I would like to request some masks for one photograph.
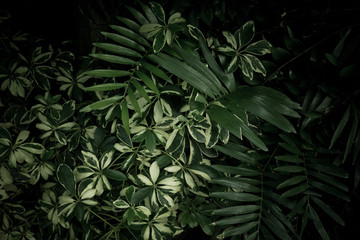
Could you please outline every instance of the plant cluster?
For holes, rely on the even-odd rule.
[[[0,150],[0,239],[180,239],[189,229],[199,228],[211,239],[308,239],[314,234],[324,240],[331,239],[332,225],[345,226],[340,208],[351,200],[350,189],[356,189],[359,181],[355,178],[354,187],[348,176],[357,176],[359,167],[360,135],[358,101],[359,89],[339,90],[328,84],[315,85],[301,75],[298,68],[285,69],[291,62],[315,49],[316,45],[304,50],[302,41],[295,38],[290,27],[282,23],[288,34],[285,38],[285,48],[272,46],[265,36],[255,35],[255,21],[244,22],[233,31],[223,30],[220,35],[201,31],[201,22],[191,18],[196,10],[189,14],[178,7],[167,13],[159,3],[153,2],[148,5],[143,3],[126,7],[129,17],[120,16],[108,31],[101,32],[103,39],[95,43],[93,52],[75,65],[75,56],[71,52],[35,41],[30,52],[22,51],[29,48],[26,35],[17,32],[13,37],[2,33],[0,68],[1,91]],[[332,53],[327,52],[321,57],[311,53],[312,68],[329,64],[335,66],[340,78],[354,77],[356,65],[345,45],[351,33],[351,28],[337,32],[340,38]],[[212,19],[229,17],[223,12],[213,13],[218,5],[201,6],[200,20],[211,28]],[[348,171],[348,166],[356,166],[357,171]],[[272,84],[279,79],[284,81],[280,84]]]

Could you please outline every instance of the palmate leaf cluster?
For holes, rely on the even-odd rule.
[[[225,29],[220,36],[210,35],[200,30],[200,25],[190,21],[178,11],[167,13],[159,3],[153,2],[149,5],[143,3],[127,7],[128,17],[117,17],[117,22],[101,33],[104,38],[93,44],[94,50],[78,69],[73,67],[74,57],[71,53],[50,47],[48,52],[37,46],[27,59],[13,42],[3,42],[11,46],[4,51],[16,52],[16,61],[5,59],[1,62],[1,102],[3,111],[0,128],[0,212],[2,221],[0,237],[6,239],[178,239],[191,228],[198,228],[211,239],[308,239],[310,234],[322,239],[331,239],[332,225],[345,225],[338,207],[350,201],[349,173],[341,167],[341,162],[357,164],[359,135],[358,112],[354,102],[348,105],[341,118],[330,120],[330,127],[322,124],[331,110],[344,103],[327,88],[295,90],[296,84],[290,80],[284,89],[272,87],[258,80],[268,76],[268,81],[284,76],[282,71],[268,72],[267,54],[280,50],[255,34],[255,22],[245,22],[233,33]],[[342,53],[335,51],[326,55],[333,64]],[[348,136],[346,144],[339,143]],[[212,21],[204,18],[208,26]]]

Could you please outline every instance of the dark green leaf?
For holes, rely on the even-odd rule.
[[[320,199],[314,196],[309,197],[311,198],[316,205],[320,208],[334,220],[338,223],[343,226],[345,226],[345,223],[343,219],[336,213],[335,213],[333,209]]]
[[[318,232],[322,238],[324,240],[330,240],[330,238],[322,223],[315,210],[309,204],[309,215],[315,226]]]
[[[266,213],[266,210],[264,213],[265,217],[262,218],[262,219],[269,229],[282,240],[291,240],[291,238],[288,234],[287,231],[284,226],[274,215],[270,213]]]
[[[132,30],[136,32],[140,29],[140,25],[134,21],[130,19],[118,16],[116,18],[125,25]]]
[[[141,25],[148,24],[149,24],[149,21],[144,17],[142,13],[141,13],[137,10],[134,8],[129,6],[125,6],[126,8],[135,18]]]
[[[265,151],[269,150],[261,140],[255,133],[251,131],[249,127],[244,124],[244,122],[235,116],[230,112],[226,109],[222,107],[216,105],[212,105],[210,109],[209,107],[206,111],[210,116],[212,120],[213,120],[239,138],[242,139],[242,134],[251,142],[256,146]]]
[[[206,234],[210,236],[213,235],[214,231],[214,228],[210,219],[210,218],[207,217],[201,214],[197,213],[195,213],[196,219],[200,226],[204,232]]]
[[[231,157],[244,162],[252,165],[256,165],[257,163],[258,162],[245,151],[240,147],[242,146],[234,143],[229,142],[231,143],[229,143],[225,145],[217,145],[213,148]]]
[[[113,63],[124,65],[134,65],[137,63],[134,60],[127,58],[124,57],[107,54],[88,54],[91,56],[95,58],[97,58],[101,60]]]
[[[107,177],[111,179],[119,181],[123,181],[127,180],[127,179],[126,175],[119,171],[114,169],[105,169],[104,171],[103,169],[103,174]]]
[[[238,206],[235,206],[227,207],[219,209],[213,210],[213,215],[226,216],[231,215],[235,215],[251,213],[255,212],[260,209],[260,206],[258,205],[242,205]]]
[[[151,64],[146,62],[142,62],[141,65],[147,70],[154,75],[159,77],[170,83],[172,83],[172,80],[170,78],[164,71],[157,67]]]
[[[110,25],[111,28],[124,36],[128,37],[128,38],[133,40],[143,45],[144,46],[149,47],[151,46],[148,41],[136,32],[127,28],[122,27],[117,25]]]
[[[135,51],[129,48],[124,47],[116,44],[106,43],[93,43],[93,45],[97,47],[105,50],[111,53],[113,53],[125,56],[131,57],[140,58],[142,55]]]
[[[294,185],[306,180],[306,176],[304,175],[298,175],[300,176],[295,176],[284,181],[275,188],[279,189],[284,188],[289,186]]]
[[[72,170],[67,164],[60,164],[57,169],[57,170],[56,174],[60,184],[67,190],[73,194],[76,194],[76,192],[75,177]]]
[[[220,198],[228,200],[237,201],[259,201],[261,198],[258,196],[252,194],[237,192],[214,192],[210,193],[211,198],[212,197]]]
[[[239,190],[249,192],[261,192],[261,189],[258,187],[248,183],[241,181],[241,178],[231,177],[220,177],[218,178],[217,178],[210,180],[211,183],[216,184],[222,185],[228,187],[230,187]]]
[[[247,46],[245,50],[245,51],[255,55],[263,55],[269,53],[271,53],[271,44],[265,40],[261,40]]]
[[[235,37],[238,43],[238,49],[239,49],[245,46],[250,43],[253,38],[255,34],[255,29],[254,22],[252,21],[248,21],[239,29],[235,32]]]
[[[164,24],[165,24],[165,13],[162,7],[159,3],[155,2],[151,2],[151,7],[153,12],[160,21]]]
[[[285,192],[281,195],[282,198],[286,198],[297,195],[303,192],[308,189],[308,186],[305,184],[298,186],[291,189]]]
[[[329,145],[329,149],[331,149],[341,134],[344,128],[348,121],[350,114],[350,107],[352,106],[348,106],[348,107],[345,112],[338,125],[332,137],[330,147]]]
[[[158,89],[153,81],[149,76],[142,72],[138,71],[136,71],[135,74],[144,82],[146,86],[150,88],[152,91],[158,95],[160,95],[160,93]]]
[[[102,109],[107,107],[111,105],[115,102],[121,99],[123,97],[119,96],[114,96],[109,98],[108,98],[101,100],[100,100],[89,105],[81,109],[80,108],[80,112],[89,112],[96,109]]]
[[[155,150],[156,144],[156,140],[155,136],[153,132],[149,130],[147,130],[145,134],[145,145],[147,149],[151,152],[153,152]]]
[[[230,236],[240,236],[253,228],[255,228],[259,223],[256,221],[252,222],[246,223],[245,224],[224,230],[221,234],[216,237],[219,239],[223,239]]]
[[[134,204],[141,202],[143,200],[152,193],[153,190],[152,187],[144,187],[146,188],[142,188],[138,190],[132,195],[131,200],[130,202]]]
[[[163,30],[161,31],[155,35],[153,43],[153,49],[154,53],[157,53],[161,51],[165,45],[166,43],[166,30]]]
[[[151,101],[148,95],[142,85],[134,78],[132,78],[131,81],[132,83],[136,89],[141,95],[142,96],[149,102],[151,102]]]
[[[85,91],[109,91],[118,89],[123,88],[126,86],[127,86],[127,84],[121,83],[105,83],[103,84],[98,84],[93,86],[87,87],[84,88]]]
[[[122,101],[121,106],[121,118],[123,126],[127,134],[130,136],[130,129],[129,118],[129,114],[128,110],[127,103],[126,101]]]
[[[282,166],[274,168],[275,171],[287,173],[291,173],[304,172],[305,170],[305,168],[300,166],[290,165],[286,166]]]
[[[127,89],[129,99],[136,112],[138,113],[140,117],[142,117],[142,113],[138,102],[132,89],[130,88]]]
[[[123,45],[134,49],[139,51],[146,52],[146,49],[141,45],[137,42],[133,40],[126,37],[122,36],[118,34],[111,33],[105,32],[101,32],[101,34],[114,41]]]
[[[214,92],[213,87],[209,87],[209,81],[202,75],[190,66],[183,62],[182,62],[175,58],[168,55],[161,53],[156,54],[158,55],[153,55],[149,56],[150,60],[160,65],[171,73],[185,81],[207,95],[213,98],[216,96],[213,94],[219,94],[219,90]]]
[[[249,213],[251,214],[246,214],[242,215],[229,217],[220,219],[213,223],[216,226],[232,225],[237,224],[248,222],[257,218],[259,218],[259,214],[257,213]]]

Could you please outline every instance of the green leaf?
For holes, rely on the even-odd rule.
[[[105,83],[103,84],[98,84],[93,86],[82,88],[86,91],[109,91],[118,89],[123,88],[127,86],[127,84],[121,83]]]
[[[338,198],[340,198],[348,202],[350,201],[350,199],[348,195],[343,192],[340,191],[334,188],[322,183],[316,181],[310,180],[309,181],[310,185],[311,185],[316,188],[322,191],[334,196]]]
[[[159,3],[155,2],[151,2],[150,4],[153,12],[158,19],[163,23],[165,24],[166,23],[165,20],[165,13],[162,7]]]
[[[121,96],[114,96],[109,98],[108,98],[101,100],[100,100],[85,107],[81,109],[80,108],[80,112],[89,112],[93,110],[99,109],[103,109],[111,105],[115,102],[121,99],[123,97]]]
[[[275,156],[275,158],[276,160],[288,162],[293,163],[304,163],[304,160],[300,158],[296,155],[278,155],[280,156]]]
[[[255,29],[254,22],[252,21],[248,21],[239,29],[235,32],[235,37],[238,43],[238,49],[239,49],[245,46],[250,43],[253,38],[255,34]]]
[[[147,149],[151,152],[153,152],[155,150],[156,144],[156,140],[155,136],[153,132],[149,130],[147,130],[145,134],[145,145]]]
[[[166,32],[167,31],[163,30],[159,32],[158,32],[155,37],[153,43],[153,49],[154,53],[157,53],[161,51],[165,45],[166,41]]]
[[[141,58],[142,56],[142,55],[135,51],[129,48],[124,47],[116,44],[108,43],[93,43],[93,45],[97,47],[105,50],[109,52],[121,55],[130,57]]]
[[[264,40],[260,40],[247,46],[245,49],[246,52],[256,55],[262,55],[266,54],[271,53],[271,45],[268,41]]]
[[[249,62],[248,62],[244,56],[240,56],[240,67],[242,72],[245,77],[249,78],[249,80],[252,80],[253,78],[253,71],[252,67]]]
[[[148,95],[143,87],[135,78],[131,78],[131,81],[134,86],[136,89],[140,94],[142,96],[149,102],[151,102],[151,101]]]
[[[197,221],[202,229],[204,233],[210,236],[213,235],[214,231],[214,229],[213,225],[211,225],[211,219],[201,214],[197,213],[195,213],[195,216]]]
[[[130,29],[136,32],[138,32],[140,28],[140,25],[134,21],[130,19],[118,16],[116,18]]]
[[[4,142],[4,143],[6,142],[7,143],[11,143],[12,139],[11,135],[8,130],[1,126],[0,127],[0,139],[5,139]],[[0,143],[2,143],[1,141]]]
[[[305,168],[300,166],[290,165],[286,166],[282,166],[274,168],[274,171],[282,172],[287,173],[291,173],[304,172],[305,170]]]
[[[188,132],[189,132],[192,138],[198,142],[203,143],[205,143],[205,135],[204,131],[201,130],[203,129],[201,129],[187,125]]]
[[[237,49],[237,42],[235,36],[231,33],[227,31],[223,31],[222,33],[224,37],[225,37],[227,42],[231,45],[233,49]]]
[[[40,154],[44,152],[45,151],[45,147],[42,145],[38,143],[24,143],[20,145],[20,148],[29,152],[33,154]]]
[[[227,237],[234,236],[240,236],[245,233],[254,228],[259,224],[257,221],[253,221],[253,222],[246,223],[242,225],[231,228],[224,230],[221,234],[217,236],[217,239],[223,239]]]
[[[56,174],[60,184],[67,190],[73,194],[76,194],[76,192],[75,177],[72,170],[67,164],[60,164],[57,169],[57,170]]]
[[[240,60],[240,59],[236,54],[231,60],[227,66],[225,70],[226,73],[229,74],[235,72],[239,66]]]
[[[157,67],[151,64],[146,62],[142,62],[141,65],[147,70],[154,75],[157,76],[170,83],[172,83],[172,80],[170,78],[164,71]]]
[[[121,142],[122,142],[128,146],[132,148],[133,146],[132,142],[129,135],[127,133],[125,129],[122,125],[118,124],[116,127],[116,135]]]
[[[335,143],[336,141],[340,136],[347,123],[349,119],[350,113],[350,108],[351,106],[349,105],[340,121],[332,137],[330,147],[329,145],[329,149],[331,149]]]
[[[122,162],[121,167],[122,170],[127,170],[134,162],[137,156],[137,154],[133,153],[135,154],[132,154]]]
[[[307,163],[307,167],[308,167],[321,172],[334,176],[342,178],[349,178],[349,173],[344,170],[340,168],[335,166],[336,165],[332,165],[325,163]]]
[[[344,221],[338,214],[334,212],[330,206],[329,206],[324,202],[320,199],[314,196],[312,196],[310,197],[317,206],[322,209],[325,213],[342,226],[345,226],[345,222]]]
[[[260,206],[258,205],[238,205],[240,206],[235,206],[227,207],[219,209],[213,210],[212,214],[215,215],[224,216],[233,215],[237,215],[251,213],[258,211],[260,208]]]
[[[82,150],[84,151],[82,151],[83,157],[83,159],[86,164],[90,167],[94,169],[100,169],[100,166],[98,158],[92,153],[87,151]]]
[[[269,150],[261,140],[255,133],[251,131],[249,127],[244,124],[244,122],[237,117],[226,109],[222,107],[215,105],[211,105],[211,108],[209,108],[205,111],[209,114],[210,118],[226,129],[237,137],[241,139],[242,139],[242,134],[252,143],[256,146],[265,151]]]
[[[137,42],[126,37],[122,36],[118,34],[111,33],[105,32],[101,32],[101,34],[110,39],[125,46],[132,48],[139,51],[146,52],[146,49],[141,45]]]
[[[137,63],[134,60],[127,58],[119,56],[107,54],[88,54],[91,56],[98,59],[112,63],[114,63],[124,65],[134,65]]]
[[[251,213],[249,214],[245,214],[237,216],[228,217],[220,219],[213,223],[213,225],[218,226],[235,225],[235,224],[237,225],[241,223],[245,223],[260,217],[258,213]]]
[[[146,86],[150,88],[152,91],[158,95],[160,95],[160,93],[158,89],[153,81],[149,76],[142,72],[138,71],[136,71],[135,74],[144,82]]]
[[[271,231],[281,239],[284,240],[291,240],[290,236],[288,235],[287,231],[284,226],[273,214],[264,212],[265,217],[261,218]]]
[[[213,94],[219,94],[219,91],[217,89],[214,93],[213,87],[209,87],[209,81],[202,75],[193,68],[185,63],[180,61],[176,58],[170,56],[163,53],[158,53],[158,54],[147,57],[152,61],[158,64],[167,70],[171,73],[180,78],[194,87],[200,91],[213,98],[216,96]]]
[[[129,118],[129,114],[128,110],[127,103],[126,101],[122,101],[121,106],[121,118],[123,126],[127,134],[130,136],[130,129]]]
[[[152,187],[145,187],[143,188],[142,188],[138,190],[132,195],[130,203],[131,202],[132,204],[136,204],[142,201],[143,200],[152,193],[153,189]]]
[[[200,30],[193,26],[189,25],[188,26],[190,34],[195,31],[196,33],[197,31],[198,40],[203,54],[210,68],[214,73],[224,84],[230,92],[234,91],[236,87],[235,84],[235,80],[233,74],[226,74],[218,64],[209,49],[206,41],[203,35]]]
[[[214,92],[221,92],[225,94],[228,92],[222,87],[221,83],[213,72],[203,63],[200,60],[190,53],[182,48],[176,45],[177,46],[174,46],[175,51],[183,58],[185,62],[203,76],[210,82],[207,83],[211,85]]]
[[[346,160],[347,159],[351,149],[353,145],[356,146],[356,144],[354,144],[355,140],[355,138],[358,128],[358,113],[356,107],[354,107],[355,110],[354,115],[354,119],[353,124],[350,131],[347,142],[346,147],[343,158],[342,164],[344,164]],[[355,154],[355,151],[354,152]]]
[[[248,183],[244,182],[243,182],[241,178],[231,177],[217,177],[219,178],[212,179],[211,178],[210,183],[222,185],[228,187],[239,190],[248,192],[252,192],[256,193],[257,192],[261,192],[261,189],[258,187]]]
[[[136,98],[132,89],[130,88],[127,89],[128,96],[132,106],[133,106],[135,110],[139,115],[141,117],[142,117],[142,113],[138,102]]]
[[[258,196],[251,194],[247,193],[235,192],[213,192],[209,194],[212,197],[220,198],[233,201],[243,201],[247,202],[252,201],[259,201],[261,198]]]
[[[151,46],[147,40],[143,37],[137,33],[138,31],[137,29],[136,32],[127,28],[116,25],[110,25],[111,28],[116,31],[122,35],[127,37],[143,45],[144,46],[149,47]]]
[[[282,194],[281,195],[282,198],[286,198],[297,195],[303,192],[308,189],[308,186],[305,184],[298,186],[291,189],[287,191]]]
[[[300,176],[295,176],[284,181],[275,188],[279,189],[283,188],[293,185],[295,185],[306,180],[306,176],[302,175],[298,175]]]
[[[218,165],[215,164],[211,166],[213,167],[213,168],[221,172],[226,173],[244,176],[258,176],[262,174],[255,168],[255,169],[249,166],[250,165],[240,166],[236,166]]]
[[[103,174],[107,177],[111,179],[119,181],[123,181],[127,180],[127,179],[126,175],[119,171],[114,169],[105,169],[104,171],[103,169]]]
[[[244,57],[250,65],[253,71],[259,73],[261,73],[264,77],[266,74],[266,70],[265,68],[258,58],[252,55],[246,54],[245,53]]]
[[[144,17],[142,13],[141,13],[137,10],[134,8],[127,5],[126,4],[126,9],[130,12],[141,25],[148,24],[149,24],[149,21]]]
[[[309,215],[314,224],[316,229],[322,238],[324,240],[330,240],[330,238],[322,223],[315,210],[309,204]]]
[[[115,208],[125,209],[130,207],[130,205],[125,201],[121,199],[115,199],[117,200],[113,201],[113,206],[114,204]]]
[[[223,153],[231,157],[249,164],[252,165],[257,165],[257,161],[246,152],[247,150],[242,149],[242,145],[230,142],[228,144],[224,145],[218,145],[214,146],[214,149]]]

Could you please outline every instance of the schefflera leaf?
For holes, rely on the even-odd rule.
[[[60,184],[67,190],[73,194],[77,193],[76,192],[76,184],[75,177],[71,168],[66,164],[60,164],[57,169],[57,177],[58,179]]]

